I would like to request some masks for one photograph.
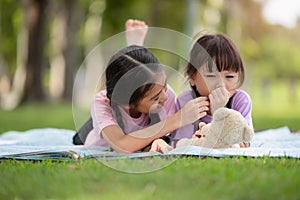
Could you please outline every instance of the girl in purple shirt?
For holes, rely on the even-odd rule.
[[[224,106],[238,111],[243,115],[248,123],[253,129],[251,111],[252,113],[252,102],[250,96],[244,91],[238,88],[243,84],[245,75],[243,62],[237,49],[233,42],[226,36],[222,34],[208,34],[199,38],[194,45],[190,53],[190,59],[186,68],[186,72],[192,89],[184,92],[178,96],[176,107],[177,110],[183,107],[186,103],[195,98],[204,96],[209,98],[209,110],[205,116],[200,118],[196,121],[175,131],[172,136],[175,144],[180,138],[191,138],[193,134],[197,131],[200,122],[210,123],[212,119],[212,114],[219,108]],[[242,143],[240,147],[247,147],[250,145]]]

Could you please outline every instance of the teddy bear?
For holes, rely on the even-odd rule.
[[[177,142],[176,147],[185,146],[191,146],[189,145],[200,146],[210,148],[238,148],[240,143],[244,142],[245,143],[249,143],[253,136],[254,131],[248,124],[245,118],[241,114],[241,113],[232,109],[227,108],[223,107],[218,109],[217,109],[213,115],[212,123],[206,124],[204,123],[199,125],[199,130],[193,135],[192,139],[183,138]]]

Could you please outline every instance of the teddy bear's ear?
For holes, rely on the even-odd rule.
[[[244,142],[250,142],[250,141],[252,138],[254,133],[253,129],[251,129],[247,124],[244,128],[243,141]]]
[[[216,120],[221,120],[228,116],[229,115],[230,115],[231,110],[227,108],[223,107],[222,107],[218,109],[217,109],[213,115],[213,119]]]

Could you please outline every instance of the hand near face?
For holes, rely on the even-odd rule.
[[[206,115],[209,109],[209,105],[208,98],[206,97],[199,97],[192,100],[191,100],[180,110],[181,114],[181,126],[184,126],[188,124],[192,123]]]
[[[228,102],[230,97],[230,93],[227,91],[225,87],[219,87],[221,88],[217,88],[212,91],[211,92],[208,97],[209,97],[210,103],[210,109],[211,115],[219,108],[224,107]]]

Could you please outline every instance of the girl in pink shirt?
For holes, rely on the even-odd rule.
[[[101,91],[95,96],[91,109],[93,128],[85,140],[85,145],[96,145],[114,148],[116,152],[130,153],[142,150],[161,151],[164,147],[168,147],[167,143],[157,146],[157,142],[150,148],[153,141],[160,138],[181,127],[192,123],[203,116],[208,109],[208,101],[200,101],[198,97],[186,104],[183,108],[176,112],[175,107],[175,96],[173,90],[166,84],[166,76],[162,67],[156,57],[146,48],[139,46],[132,45],[122,49],[112,57],[106,69],[106,89]]]

